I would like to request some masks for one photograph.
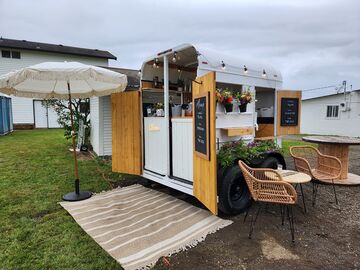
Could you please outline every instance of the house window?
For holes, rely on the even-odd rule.
[[[339,116],[339,105],[327,105],[326,119],[327,118],[338,118]]]
[[[21,55],[19,51],[18,51],[2,50],[1,53],[3,58],[7,58],[20,59],[21,57]]]
[[[11,58],[11,55],[9,50],[2,50],[2,57],[5,58]]]
[[[12,58],[18,59],[22,58],[20,56],[20,52],[18,51],[14,51],[10,52],[12,53]]]

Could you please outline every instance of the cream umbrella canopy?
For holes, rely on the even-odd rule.
[[[112,93],[121,92],[125,90],[127,83],[127,79],[126,75],[102,68],[75,62],[46,62],[31,66],[0,76],[0,92],[8,95],[12,95],[20,97],[47,99],[69,99],[69,106],[72,131],[72,143],[74,159],[75,191],[64,195],[63,199],[69,201],[77,201],[86,199],[91,197],[91,192],[85,191],[80,191],[80,185],[77,158],[75,142],[75,137],[73,113],[73,109],[71,105],[71,98],[87,98],[93,96],[104,96]]]

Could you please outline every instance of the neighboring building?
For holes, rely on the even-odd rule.
[[[94,97],[90,99],[90,110],[91,132],[91,136],[90,141],[93,147],[93,151],[99,156],[112,156],[112,123],[111,96],[110,96],[98,97]],[[111,70],[127,75],[128,84],[126,90],[139,90],[140,84],[140,78],[137,70],[109,67],[105,67]]]
[[[69,46],[26,41],[27,40],[17,40],[0,38],[0,75],[32,65],[50,61],[75,61],[87,64],[99,66],[107,66],[109,58],[116,60],[116,57],[107,51],[74,47]],[[27,98],[12,97],[13,120],[14,128],[45,128],[58,127],[57,116],[55,112],[51,109],[44,108],[39,100]]]
[[[343,91],[339,93],[333,90],[318,94],[304,95],[302,100],[301,117],[301,133],[309,134],[338,135],[360,137],[360,89],[344,93]]]

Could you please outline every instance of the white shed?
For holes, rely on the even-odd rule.
[[[51,44],[19,40],[0,38],[0,75],[5,74],[11,71],[48,61],[75,61],[87,64],[101,66],[107,66],[109,58],[116,60],[116,57],[109,52],[95,49],[90,49],[66,46],[59,44]],[[41,106],[41,101],[28,98],[12,97],[13,116],[14,128],[35,128],[33,127],[45,128],[58,127],[56,114],[50,109],[45,108]]]
[[[319,95],[314,94],[309,96],[303,95],[301,117],[302,119],[300,129],[302,133],[310,134],[333,135],[349,136],[360,137],[360,89],[354,91],[343,93],[345,92],[328,91]]]
[[[111,96],[105,96],[101,97],[92,97],[90,100],[90,110],[91,132],[91,136],[90,141],[94,152],[99,156],[105,157],[112,155],[112,123],[111,100]],[[108,67],[104,66],[104,67],[117,72],[127,75],[128,80],[127,91],[138,90],[140,86],[140,82],[139,71],[137,70],[128,69],[112,67]]]

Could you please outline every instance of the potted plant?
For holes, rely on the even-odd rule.
[[[159,116],[164,116],[164,107],[163,103],[156,103],[155,106],[156,112],[156,116],[161,117]]]
[[[238,99],[239,104],[239,108],[240,112],[246,112],[247,108],[247,104],[251,103],[252,101],[252,95],[249,89],[248,87],[248,89],[240,93],[237,93],[236,96],[237,101]]]
[[[227,88],[223,90],[219,89],[216,90],[216,101],[224,106],[226,112],[232,112],[233,110],[233,95],[232,91]]]

